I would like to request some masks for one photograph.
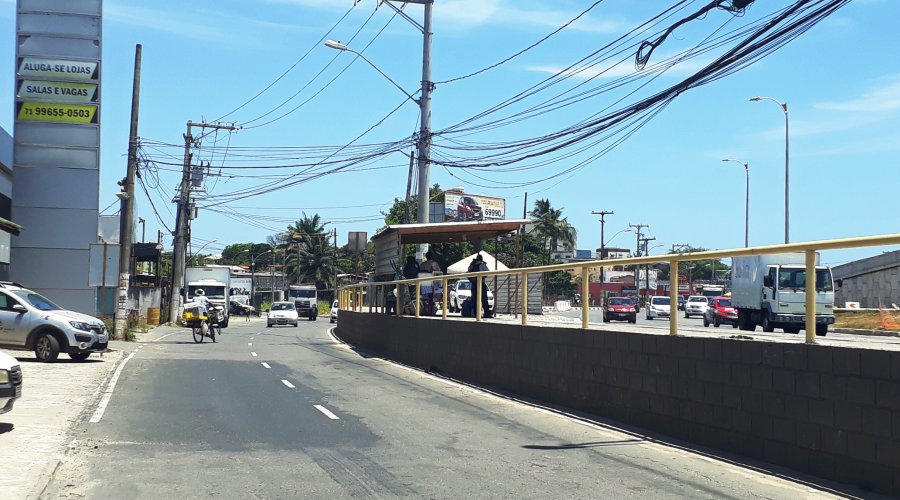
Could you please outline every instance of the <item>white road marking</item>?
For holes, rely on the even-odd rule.
[[[253,357],[257,357],[257,353],[252,351],[251,350],[251,354]]]
[[[322,405],[314,405],[315,408],[321,412],[330,419],[333,420],[338,420],[339,418],[333,413]]]
[[[90,423],[98,423],[102,418],[117,383],[118,379],[126,364],[136,353],[136,351],[128,355],[123,362],[119,365],[109,383],[103,393],[101,401],[90,420]]]
[[[250,340],[253,340],[254,338],[255,337],[250,337]]]
[[[168,334],[167,334],[157,339],[150,341],[151,342],[157,342],[162,340],[166,338],[180,332],[173,332]]]
[[[288,380],[282,379],[281,382],[286,386],[292,389],[296,387],[290,382]]]
[[[269,369],[271,369],[271,367],[268,363],[264,362],[261,363],[261,364],[264,368]]]
[[[252,343],[248,342],[247,346],[248,344],[248,346],[252,346]]]

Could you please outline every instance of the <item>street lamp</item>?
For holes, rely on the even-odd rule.
[[[783,103],[771,97],[759,96],[750,98],[750,101],[756,102],[762,100],[769,100],[779,105],[784,113],[785,119],[785,227],[784,244],[789,243],[789,128],[788,109],[787,102]]]
[[[422,3],[424,8],[424,23],[419,25],[387,0],[384,4],[393,9],[422,32],[423,36],[423,57],[421,87],[421,96],[418,100],[400,87],[375,65],[361,54],[334,40],[326,40],[325,46],[338,50],[351,52],[359,56],[404,93],[411,100],[419,105],[420,111],[420,130],[417,142],[418,162],[418,202],[417,223],[429,223],[429,167],[431,136],[430,128],[431,114],[431,93],[435,85],[431,80],[431,33],[433,0],[408,0],[408,3]]]
[[[722,160],[722,162],[735,162],[740,164],[744,167],[746,176],[745,213],[745,247],[749,247],[748,238],[749,216],[749,164],[736,159],[731,158],[727,158]]]
[[[209,241],[202,245],[196,252],[192,252],[192,253],[188,260],[192,259],[194,255],[199,255],[205,247],[206,247],[211,244],[218,242],[218,238],[213,240]]]

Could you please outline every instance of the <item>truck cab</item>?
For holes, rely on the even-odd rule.
[[[762,293],[762,308],[768,310],[769,326],[763,318],[761,322],[764,331],[770,331],[779,326],[789,333],[799,332],[805,322],[806,278],[806,267],[797,265],[770,265],[764,279]],[[816,299],[817,333],[827,332],[827,325],[834,322],[833,310],[834,292],[831,270],[826,267],[816,267]]]
[[[317,294],[317,287],[313,284],[308,284],[304,285],[291,285],[287,291],[287,301],[293,302],[297,311],[299,317],[305,317],[312,321],[316,321],[318,313]]]

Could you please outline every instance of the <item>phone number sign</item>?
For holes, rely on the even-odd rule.
[[[52,122],[86,124],[94,124],[98,123],[98,109],[96,105],[84,104],[70,104],[54,103],[32,102],[19,102],[17,105],[16,120],[21,121]]]

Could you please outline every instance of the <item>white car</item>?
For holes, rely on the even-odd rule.
[[[330,322],[332,323],[336,323],[338,316],[339,301],[335,300],[332,305],[330,316]]]
[[[22,391],[22,372],[18,360],[4,353],[0,352],[0,415],[11,411],[16,400],[21,397]]]
[[[450,289],[450,293],[448,299],[448,312],[462,312],[462,305],[465,300],[472,297],[471,283],[467,279],[457,281]],[[494,305],[494,297],[492,292],[489,288],[487,293],[489,306],[493,311]]]
[[[684,308],[684,317],[689,318],[692,316],[704,316],[708,307],[708,298],[704,296],[689,296]]]
[[[267,327],[271,327],[274,325],[291,325],[295,327],[299,326],[299,317],[297,311],[293,302],[276,302],[272,304],[267,317]]]
[[[652,296],[646,309],[646,319],[651,320],[655,318],[668,318],[671,312],[670,297],[666,296]]]

